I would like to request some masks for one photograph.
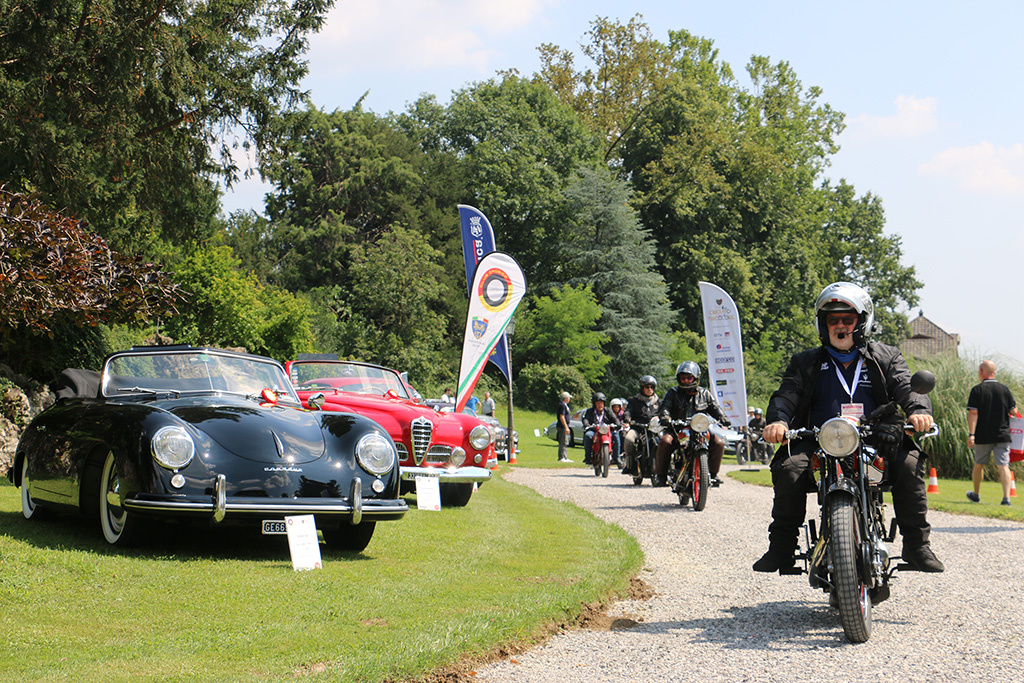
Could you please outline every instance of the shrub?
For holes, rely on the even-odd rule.
[[[553,411],[561,393],[566,390],[574,397],[570,403],[577,405],[589,404],[591,389],[580,371],[574,367],[561,365],[555,366],[533,363],[525,366],[515,380],[516,404],[522,407],[535,410]]]

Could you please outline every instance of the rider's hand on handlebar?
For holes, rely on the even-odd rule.
[[[925,432],[929,431],[934,423],[932,415],[924,413],[917,413],[919,414],[910,415],[908,419],[909,423],[913,425],[916,432]]]
[[[765,426],[762,435],[763,440],[770,443],[780,443],[785,440],[788,429],[788,425],[784,422],[778,421]]]

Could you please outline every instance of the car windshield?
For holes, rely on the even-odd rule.
[[[138,394],[177,394],[215,391],[259,397],[265,388],[277,392],[278,398],[298,402],[297,398],[281,366],[275,362],[257,357],[215,352],[211,350],[153,351],[132,351],[110,357],[104,369],[102,381],[103,396],[111,397]]]
[[[344,362],[330,362],[296,361],[290,365],[291,379],[298,390],[334,390],[342,392],[361,393],[382,396],[390,392],[401,398],[410,398],[407,388],[397,372],[381,367]]]

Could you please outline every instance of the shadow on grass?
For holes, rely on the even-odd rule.
[[[42,519],[27,520],[19,512],[0,512],[0,536],[14,539],[40,549],[89,552],[104,555],[186,562],[206,559],[269,562],[291,562],[290,553],[286,536],[265,536],[249,526],[231,526],[213,527],[195,523],[175,522],[156,522],[151,524],[148,538],[135,547],[123,548],[112,546],[105,542],[97,526],[73,514],[59,514],[49,513]],[[320,552],[334,560],[370,560],[372,556],[349,551],[334,551],[324,545]],[[372,542],[366,552],[372,552]]]

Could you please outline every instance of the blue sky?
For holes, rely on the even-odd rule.
[[[545,42],[576,49],[596,16],[626,21],[639,12],[656,38],[668,41],[668,30],[683,29],[712,41],[740,79],[752,54],[789,62],[805,87],[820,86],[823,101],[846,114],[847,126],[828,176],[849,181],[859,194],[879,195],[886,210],[887,232],[902,237],[905,263],[914,265],[923,284],[920,307],[929,319],[962,338],[962,356],[999,356],[1024,365],[1024,315],[1020,274],[1024,267],[1024,88],[1024,2],[1005,0],[902,2],[864,0],[860,3],[648,0],[629,3],[589,0],[339,0],[324,29],[311,43],[308,87],[316,105],[327,110],[348,109],[366,92],[363,108],[377,112],[400,111],[425,92],[446,103],[453,91],[512,67],[529,76],[540,67],[536,47]],[[251,208],[261,211],[263,187],[252,181],[225,198],[225,209]]]

